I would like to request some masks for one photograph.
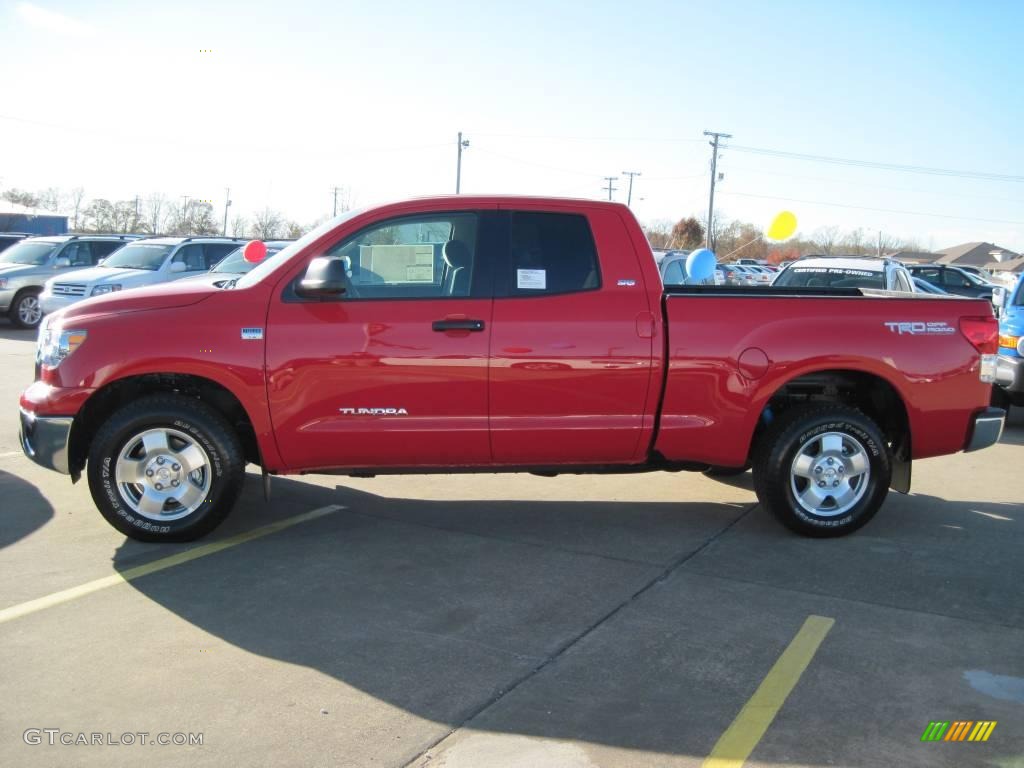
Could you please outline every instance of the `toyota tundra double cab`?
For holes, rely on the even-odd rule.
[[[489,472],[592,473],[753,468],[756,493],[763,506],[794,532],[831,537],[855,531],[876,513],[890,489],[909,491],[911,460],[984,448],[998,440],[1006,413],[990,406],[998,330],[988,301],[847,288],[663,286],[649,244],[629,209],[621,204],[537,198],[455,196],[412,200],[347,212],[308,234],[237,280],[209,284],[184,281],[86,299],[45,318],[38,343],[36,380],[20,398],[21,443],[27,456],[76,480],[85,471],[92,496],[103,517],[129,537],[153,541],[189,540],[209,532],[230,513],[251,462],[266,475]],[[139,328],[166,329],[157,343],[139,343]]]

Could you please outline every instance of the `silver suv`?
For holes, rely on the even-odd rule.
[[[139,239],[139,235],[65,235],[25,238],[0,253],[0,313],[7,313],[14,324],[21,328],[36,328],[42,317],[39,296],[47,280],[63,272],[93,266],[126,243]]]

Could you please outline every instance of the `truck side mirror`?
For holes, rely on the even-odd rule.
[[[300,296],[306,298],[337,298],[345,294],[347,289],[347,274],[345,260],[337,258],[317,257],[310,262],[305,273],[296,287],[296,293]]]
[[[62,256],[56,259],[55,264],[55,268],[60,269],[67,268],[71,266],[70,258]]]

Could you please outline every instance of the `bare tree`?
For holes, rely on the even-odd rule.
[[[51,187],[41,191],[36,195],[39,202],[39,207],[45,210],[56,212],[62,212],[65,208],[66,195],[63,191],[55,187]]]
[[[822,255],[832,255],[835,251],[837,245],[840,241],[840,231],[838,226],[827,226],[818,228],[814,233],[812,237],[812,242]]]
[[[655,221],[643,226],[643,230],[652,248],[659,248],[666,249],[670,247],[672,225],[670,221],[664,220]]]
[[[863,229],[857,228],[852,230],[843,238],[842,243],[843,249],[848,253],[854,255],[863,255],[865,252],[865,241]]]
[[[248,237],[249,223],[247,219],[241,215],[237,215],[232,219],[231,226],[231,232],[233,237]]]
[[[281,213],[268,207],[254,215],[252,231],[254,237],[262,240],[275,239],[279,234],[284,225],[284,219]]]
[[[38,198],[34,193],[14,188],[4,191],[0,197],[14,204],[36,209],[41,204]]]
[[[72,224],[72,230],[77,232],[79,224],[79,215],[84,203],[85,193],[84,188],[79,186],[72,189],[70,193],[70,197],[68,210],[72,215],[73,219]]]
[[[160,234],[163,230],[165,211],[167,201],[164,195],[160,193],[156,193],[148,196],[145,201],[145,206],[143,220],[144,227],[148,233],[153,235]]]
[[[288,239],[299,239],[311,229],[302,225],[294,221],[288,221],[285,227],[285,234]]]

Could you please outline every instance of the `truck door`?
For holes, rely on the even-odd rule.
[[[278,446],[285,463],[294,468],[479,465],[490,463],[487,403],[488,348],[491,329],[493,240],[488,234],[496,212],[454,211],[395,218],[372,224],[321,254],[346,261],[348,292],[338,300],[326,302],[303,300],[289,287],[270,304],[267,327],[268,396]]]
[[[534,466],[559,464],[620,463],[639,460],[646,450],[640,439],[651,434],[644,418],[652,369],[652,328],[649,302],[634,249],[616,210],[594,208],[585,215],[576,210],[563,212],[548,210],[517,210],[504,212],[505,248],[496,276],[491,345],[490,393],[491,443],[495,463]]]

